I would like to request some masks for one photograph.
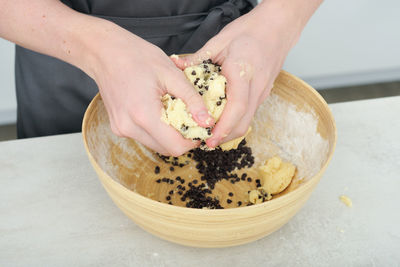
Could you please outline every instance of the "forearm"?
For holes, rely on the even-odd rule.
[[[264,38],[270,38],[271,28],[276,29],[277,32],[281,37],[291,41],[290,48],[297,42],[303,29],[313,14],[322,2],[324,0],[264,0],[251,12],[254,19],[254,29]]]
[[[116,25],[101,19],[82,14],[71,9],[57,0],[0,0],[0,36],[26,48],[58,58],[80,68],[92,76],[90,64],[94,61],[93,44],[100,32],[105,32]]]

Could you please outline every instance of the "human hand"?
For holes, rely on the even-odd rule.
[[[195,121],[202,127],[211,127],[206,122],[210,117],[201,97],[189,83],[181,70],[179,70],[165,53],[157,47],[121,28],[116,27],[109,31],[110,36],[101,43],[96,49],[96,63],[89,73],[91,73],[98,86],[109,116],[112,131],[119,136],[133,138],[150,148],[164,155],[178,156],[199,145],[197,142],[183,138],[181,134],[173,128],[160,120],[162,107],[161,97],[167,93],[183,100],[186,104]],[[212,117],[208,122],[213,125]]]
[[[258,107],[268,95],[289,51],[296,42],[304,25],[300,19],[277,10],[282,7],[269,4],[274,1],[263,1],[267,4],[262,3],[251,12],[239,18],[228,25],[217,35],[211,39],[197,53],[178,59],[174,59],[175,64],[182,69],[191,64],[198,64],[206,59],[211,58],[213,62],[222,66],[222,73],[227,79],[227,102],[224,111],[212,132],[213,136],[207,140],[207,146],[212,147],[244,135],[247,131],[253,117]]]

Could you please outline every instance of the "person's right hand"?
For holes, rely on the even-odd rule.
[[[89,74],[96,81],[109,116],[112,131],[119,136],[133,138],[148,147],[164,155],[178,156],[197,146],[199,143],[183,138],[181,134],[172,127],[160,120],[162,107],[161,97],[167,93],[183,100],[186,104],[195,121],[202,127],[211,127],[214,121],[208,112],[201,97],[190,84],[184,75],[161,49],[125,30],[115,25],[110,25],[111,29],[106,32],[110,35],[96,46],[94,59],[91,64]],[[212,124],[205,123],[209,117]]]

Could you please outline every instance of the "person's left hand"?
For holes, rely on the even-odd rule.
[[[297,21],[289,23],[286,17],[282,18],[275,14],[269,17],[269,6],[262,6],[239,18],[228,25],[217,35],[211,39],[196,53],[185,57],[173,59],[176,65],[182,69],[193,64],[199,64],[204,60],[211,58],[213,62],[222,66],[222,73],[227,79],[227,103],[221,116],[213,131],[213,136],[207,140],[207,146],[213,147],[238,137],[243,136],[246,132],[258,107],[268,95],[289,51],[297,40],[302,28]]]

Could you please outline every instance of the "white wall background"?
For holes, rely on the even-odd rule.
[[[400,80],[400,1],[394,0],[326,0],[310,21],[297,45],[288,56],[284,69],[299,76],[317,88],[322,88],[396,80]],[[14,48],[12,44],[0,38],[0,124],[5,124],[15,122],[16,116],[16,105],[14,87]]]
[[[16,102],[15,91],[14,68],[14,58],[15,52],[13,44],[2,39],[0,39],[0,124],[8,124],[16,122]]]

